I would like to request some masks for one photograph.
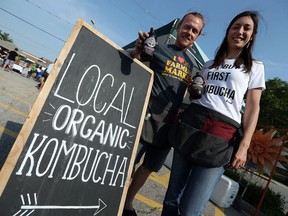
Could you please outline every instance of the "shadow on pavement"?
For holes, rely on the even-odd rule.
[[[20,131],[23,125],[16,122],[14,122],[8,121],[0,138],[0,171],[4,164],[6,159],[9,154],[12,147],[16,139],[16,136]]]

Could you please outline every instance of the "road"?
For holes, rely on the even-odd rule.
[[[22,127],[35,101],[39,94],[39,90],[35,87],[38,83],[31,78],[29,79],[15,72],[7,72],[0,68],[0,93],[1,97],[0,106],[0,156],[1,154],[0,168],[4,162],[4,158],[8,155],[9,151]],[[169,167],[171,163],[171,156],[168,160],[165,167],[164,165],[161,170],[157,173],[152,174],[143,188],[138,193],[134,202],[135,209],[136,209],[139,216],[160,216],[162,204],[167,186],[170,173]],[[240,213],[231,207],[223,209],[210,202],[209,202],[203,216],[234,216],[249,215],[244,211]],[[275,184],[275,190],[283,191],[283,187]],[[285,188],[284,192],[287,198],[288,197],[287,188]]]

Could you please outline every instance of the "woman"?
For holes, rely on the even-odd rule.
[[[233,168],[239,168],[244,166],[246,162],[248,148],[258,120],[258,116],[260,108],[259,104],[262,92],[265,88],[264,68],[263,63],[256,61],[252,58],[252,49],[255,42],[258,26],[258,16],[256,12],[249,11],[245,11],[233,18],[226,31],[225,37],[216,54],[215,60],[206,62],[202,69],[202,75],[205,81],[204,93],[200,99],[194,100],[182,114],[178,124],[171,133],[175,136],[171,139],[174,146],[174,156],[170,179],[163,206],[162,216],[175,216],[179,215],[184,216],[201,216],[209,199],[225,168],[229,164]],[[241,123],[243,127],[243,135],[238,148],[232,158],[231,142],[235,139],[235,134]],[[246,96],[246,108],[242,117],[240,112],[242,99]],[[221,147],[223,149],[215,154],[213,150]]]

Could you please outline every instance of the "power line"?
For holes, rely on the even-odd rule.
[[[158,18],[150,13],[148,9],[145,8],[136,1],[135,0],[131,0],[132,2],[142,10],[149,16],[153,19],[154,19],[154,21],[162,25],[165,24],[161,22],[161,20],[160,22]]]
[[[14,30],[11,29],[1,24],[0,23],[0,28],[1,26],[9,31],[9,32],[13,32],[14,34],[19,35],[21,39],[23,38],[28,40],[29,41],[31,45],[28,46],[33,46],[37,48],[37,49],[41,48],[41,49],[45,48],[47,50],[51,53],[56,54],[54,53],[58,53],[59,52],[55,50],[50,47],[47,46],[43,44],[39,43],[36,41],[33,41],[33,40],[32,38],[28,37],[27,36],[14,31]],[[34,42],[32,42],[30,41],[32,41]]]
[[[60,17],[45,9],[28,0],[26,0],[27,2],[44,11],[52,16],[56,17],[57,18],[62,21],[74,26],[75,25],[66,20]]]
[[[0,9],[9,14],[12,16],[13,16],[18,19],[19,19],[24,22],[32,26],[45,33],[63,42],[64,42],[66,41],[62,39],[44,30],[39,27],[38,27],[35,25],[27,21],[12,13],[2,8],[0,8]]]
[[[114,5],[114,7],[115,7],[120,11],[129,17],[136,22],[136,23],[140,25],[144,28],[145,28],[145,26],[139,22],[137,21],[139,20],[137,20],[128,13],[125,11],[112,1],[110,0],[109,1],[110,3]]]

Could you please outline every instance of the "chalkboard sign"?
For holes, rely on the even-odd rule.
[[[82,20],[78,20],[60,55],[53,68],[51,73],[17,139],[0,173],[0,208],[1,216],[19,215],[24,216],[48,215],[75,216],[102,215],[109,216],[120,215],[129,182],[135,156],[153,80],[153,75],[149,68],[137,61],[130,58],[126,52]]]

